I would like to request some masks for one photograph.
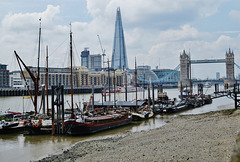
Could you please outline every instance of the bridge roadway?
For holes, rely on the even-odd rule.
[[[226,59],[205,59],[203,60],[190,60],[190,63],[193,64],[209,63],[226,63]]]

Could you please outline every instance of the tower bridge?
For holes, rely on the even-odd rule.
[[[224,83],[226,87],[230,87],[234,85],[236,82],[234,75],[234,65],[237,63],[234,63],[234,55],[233,51],[231,51],[229,47],[229,50],[229,51],[226,52],[225,59],[215,59],[195,60],[191,60],[190,55],[185,52],[185,50],[184,49],[182,54],[180,54],[180,80],[178,84],[182,86],[188,86],[188,88],[191,84],[191,65],[193,64],[212,63],[225,63],[226,65],[226,78],[224,81]]]
[[[226,66],[226,79],[222,80],[211,80],[212,83],[223,83],[229,87],[233,86],[236,82],[234,75],[234,64],[240,70],[240,66],[235,63],[234,60],[234,53],[229,48],[229,51],[227,51],[224,59],[209,59],[195,60],[191,60],[190,58],[190,54],[186,54],[185,49],[181,55],[180,53],[180,64],[176,66],[177,67],[172,70],[172,72],[155,81],[151,81],[152,84],[176,84],[177,81],[173,81],[172,79],[180,70],[180,81],[178,81],[178,85],[179,87],[181,83],[184,86],[190,86],[190,79],[193,84],[202,83],[204,83],[204,81],[208,81],[209,83],[209,80],[195,81],[191,80],[191,66],[193,64],[198,64],[217,63],[224,63]],[[139,83],[137,84],[149,84],[149,79],[145,79],[138,76]]]
[[[190,64],[196,64],[209,63],[226,63],[226,59],[209,59],[211,60],[207,59],[203,59],[205,60],[190,60]]]

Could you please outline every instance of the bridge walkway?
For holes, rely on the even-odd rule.
[[[233,88],[228,89],[224,91],[215,92],[212,94],[210,94],[212,100],[213,99],[214,99],[222,97],[228,97],[233,99],[235,103],[235,108],[237,108],[235,109],[240,108],[240,89],[239,84],[235,84]]]

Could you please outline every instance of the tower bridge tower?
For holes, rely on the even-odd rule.
[[[184,49],[182,54],[180,54],[180,78],[179,87],[181,83],[183,87],[190,86],[190,75],[191,65],[190,54],[187,54],[185,51]]]
[[[224,84],[228,86],[226,87],[230,87],[234,85],[236,81],[235,82],[234,71],[234,55],[233,51],[230,50],[230,47],[228,52],[227,50],[225,57],[226,63],[226,79],[224,80]]]

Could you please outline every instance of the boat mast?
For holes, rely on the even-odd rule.
[[[110,72],[109,61],[110,63],[109,58],[107,62],[108,66],[108,79],[109,93],[109,102],[110,104],[111,98],[110,93],[111,95],[110,90]]]
[[[70,25],[70,55],[71,69],[71,104],[72,114],[72,118],[74,116],[73,103],[73,79],[72,66],[73,66],[72,63],[73,65],[72,61],[73,63],[72,56],[72,35],[71,26],[71,22]]]
[[[40,48],[41,34],[41,18],[38,20],[40,21],[39,28],[39,33],[38,48],[38,58],[37,69],[36,80],[34,85],[35,89],[34,103],[35,111],[35,116],[37,113],[37,100],[38,92],[39,80],[40,70],[39,66],[40,58]]]
[[[138,109],[137,104],[137,71],[136,60],[136,56],[135,59],[135,79],[136,93],[136,113]]]
[[[48,46],[46,46],[46,95],[47,99],[46,97],[47,101],[47,115],[49,115],[49,107],[48,94],[48,84],[49,80],[48,71]]]
[[[125,101],[127,101],[127,71],[125,70],[125,66],[123,64],[123,69],[125,77],[124,80],[125,78]]]

